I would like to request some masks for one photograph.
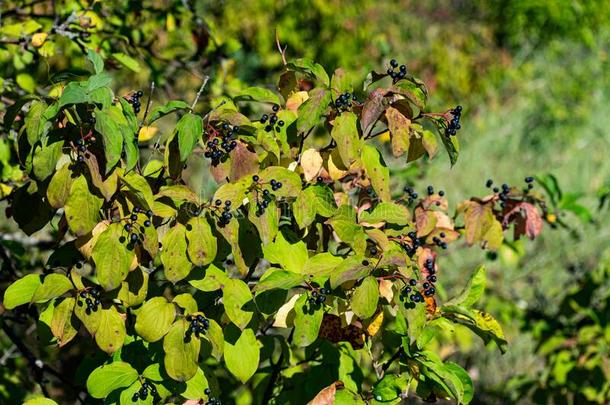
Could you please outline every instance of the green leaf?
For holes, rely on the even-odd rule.
[[[124,316],[118,313],[117,309],[113,305],[108,309],[99,309],[100,313],[99,326],[95,334],[95,340],[99,348],[109,354],[111,354],[120,349],[123,345],[126,335],[125,321]]]
[[[30,146],[34,146],[39,139],[43,131],[45,122],[42,120],[43,112],[47,109],[47,105],[42,101],[35,100],[31,104],[28,112],[25,118],[25,127],[27,135],[28,142]]]
[[[134,204],[143,209],[151,209],[154,203],[154,199],[152,191],[146,179],[142,176],[134,172],[131,172],[119,178],[124,185],[123,190],[127,190],[129,196],[132,197]]]
[[[87,102],[89,99],[86,89],[78,82],[69,82],[64,89],[58,101],[58,107],[60,108],[66,105],[73,104],[78,104]]]
[[[192,378],[196,373],[198,369],[198,360],[201,341],[192,334],[190,338],[186,338],[186,332],[190,325],[185,319],[179,319],[173,324],[163,340],[163,348],[165,352],[164,360],[165,370],[172,379],[179,381],[186,381]]]
[[[368,275],[372,269],[371,263],[364,264],[363,257],[358,255],[352,256],[345,259],[339,266],[335,267],[331,275],[330,280],[331,288],[335,288],[346,282],[360,279]]]
[[[457,364],[452,362],[445,363],[445,367],[448,371],[452,373],[461,381],[463,389],[462,404],[468,404],[472,401],[474,394],[474,389],[472,380],[467,371]]]
[[[51,399],[43,397],[39,397],[35,398],[29,399],[23,402],[23,405],[58,405],[56,404],[58,403]]]
[[[113,391],[117,389],[127,387],[137,380],[139,373],[126,362],[119,361],[103,365],[92,371],[87,380],[87,390],[90,395],[95,398],[101,399],[107,396]]]
[[[201,368],[198,368],[196,374],[190,379],[186,383],[186,389],[179,395],[187,399],[194,400],[198,400],[207,396],[205,393],[206,388],[208,388],[209,384]]]
[[[266,208],[261,213],[259,210],[255,202],[251,202],[248,206],[248,219],[257,229],[263,245],[271,243],[276,236],[279,230],[279,210],[276,204],[275,200],[271,200]]]
[[[407,377],[394,374],[386,374],[373,388],[373,395],[375,400],[382,402],[392,401],[398,398],[401,393],[407,389]]]
[[[139,64],[137,60],[123,53],[113,53],[112,56],[123,65],[129,69],[136,73],[139,73],[141,69]]]
[[[374,315],[375,311],[376,311],[379,297],[379,286],[375,276],[367,276],[362,282],[354,291],[351,300],[351,307],[355,314],[362,319],[367,319]]]
[[[300,284],[303,282],[303,275],[294,273],[292,272],[278,269],[274,271],[270,268],[263,276],[254,288],[257,293],[273,289],[282,289],[287,290]]]
[[[190,261],[196,266],[204,266],[209,264],[215,259],[217,250],[217,242],[212,230],[205,217],[193,217],[188,222],[186,226],[186,238],[188,246],[187,250]]]
[[[143,271],[141,267],[139,267],[129,273],[126,278],[121,283],[121,289],[120,289],[117,297],[125,306],[129,307],[138,306],[145,300],[148,290],[148,284],[149,276],[147,272]]]
[[[360,155],[360,150],[362,146],[362,141],[359,136],[358,129],[356,124],[357,118],[355,114],[351,112],[344,112],[335,119],[331,133],[331,137],[335,140],[339,154],[345,167],[350,167],[351,163],[357,159]]]
[[[258,368],[260,357],[260,349],[256,338],[252,329],[244,329],[238,339],[233,342],[225,341],[224,348],[224,354],[225,362],[229,371],[243,383],[249,380],[254,374]]]
[[[409,304],[406,306],[396,298],[400,314],[403,316],[406,321],[408,328],[407,333],[411,344],[416,342],[423,330],[426,324],[426,306],[422,304]]]
[[[315,192],[312,187],[307,187],[300,192],[297,197],[292,206],[294,218],[301,229],[307,227],[313,223],[316,217],[316,205],[311,203],[316,197]]]
[[[126,278],[135,254],[133,249],[129,250],[125,240],[127,235],[125,235],[121,223],[112,223],[99,235],[95,244],[92,250],[92,258],[96,266],[97,276],[100,285],[107,291],[114,289],[120,286],[122,281]]]
[[[87,51],[87,56],[93,65],[95,73],[98,74],[102,72],[104,67],[104,63],[99,53],[89,48]]]
[[[368,145],[364,145],[362,149],[362,160],[368,176],[370,178],[373,189],[382,201],[387,202],[391,201],[391,194],[389,182],[389,171],[379,151],[374,146]]]
[[[308,59],[304,58],[300,58],[295,60],[290,61],[286,66],[288,69],[297,71],[308,75],[319,80],[326,86],[330,86],[330,79],[328,75],[323,66]]]
[[[383,202],[376,205],[371,212],[367,211],[363,211],[360,216],[359,222],[372,225],[382,223],[388,223],[403,226],[409,224],[411,219],[411,213],[405,206],[392,202]]]
[[[66,163],[58,170],[55,173],[51,179],[47,191],[47,200],[52,207],[57,209],[64,206],[69,197],[73,181],[73,174],[70,168],[70,164]]]
[[[259,87],[250,87],[240,91],[234,98],[233,96],[233,101],[237,102],[242,101],[252,101],[273,103],[279,105],[280,101],[279,97],[272,91],[268,89]]]
[[[148,120],[148,124],[149,124],[166,115],[182,110],[191,108],[186,102],[179,100],[173,100],[168,102],[164,105],[158,107],[153,110],[150,115]]]
[[[194,313],[198,312],[198,307],[197,303],[194,298],[190,293],[182,293],[175,296],[172,302],[177,305],[184,310],[184,315],[194,314]]]
[[[324,252],[315,255],[309,258],[302,269],[302,273],[310,277],[310,278],[317,277],[322,277],[329,276],[333,272],[336,267],[344,261],[344,258],[338,256],[334,256],[328,252]]]
[[[115,109],[119,111],[114,113],[123,115],[119,108],[115,106],[112,106],[104,110],[95,109],[95,115],[96,121],[95,126],[95,130],[101,135],[101,139],[104,147],[105,165],[105,174],[108,174],[114,167],[119,162],[123,148],[123,136],[121,132],[121,128],[109,112]]]
[[[34,153],[32,161],[33,173],[35,178],[41,181],[45,180],[54,173],[58,161],[62,154],[62,149],[64,145],[64,140],[55,132],[51,136],[44,138],[42,142],[37,145],[34,149]]]
[[[315,88],[309,92],[309,98],[302,104],[298,107],[298,118],[296,124],[298,133],[307,133],[312,128],[318,125],[323,115],[326,111],[331,100],[331,93],[327,89],[321,88]]]
[[[187,256],[187,251],[186,228],[184,225],[177,223],[165,234],[162,240],[161,262],[163,263],[165,276],[170,282],[175,283],[185,278],[191,271],[192,265]]]
[[[457,136],[448,136],[442,133],[441,132],[440,136],[444,146],[450,158],[451,165],[453,166],[457,161],[459,155],[460,149],[459,142]]]
[[[36,290],[31,298],[31,302],[41,303],[60,296],[73,289],[74,288],[72,283],[65,275],[53,273],[45,276],[43,282]]]
[[[3,301],[3,306],[9,310],[21,305],[28,303],[30,303],[33,296],[36,291],[42,283],[40,275],[34,274],[28,274],[9,285],[4,294]]]
[[[396,84],[392,86],[391,91],[405,96],[422,111],[426,105],[426,99],[427,97],[425,87],[422,85],[414,82],[410,80],[399,80]]]
[[[484,266],[479,266],[472,274],[462,292],[456,297],[447,302],[445,305],[461,305],[467,307],[469,307],[476,303],[481,297],[483,295],[486,283],[486,271]]]
[[[229,319],[242,330],[247,326],[253,316],[253,312],[244,307],[247,303],[251,302],[253,298],[252,294],[246,283],[244,281],[237,279],[226,279],[223,290],[223,301],[226,313]]]
[[[188,113],[181,118],[176,125],[175,131],[175,135],[172,136],[178,136],[178,143],[180,155],[180,161],[183,162],[189,157],[197,143],[197,142],[203,133],[203,121],[201,116],[190,113]]]
[[[170,303],[163,297],[153,297],[144,303],[144,305],[138,310],[136,318],[135,329],[138,335],[148,342],[156,342],[166,335],[174,321],[176,314],[176,310],[174,304]]]
[[[488,313],[482,311],[470,309],[463,306],[455,305],[454,306],[444,305],[441,309],[444,314],[449,314],[448,318],[452,321],[466,326],[481,338],[486,344],[493,340],[503,354],[506,352],[508,343],[504,335],[502,328],[496,319]]]
[[[415,359],[426,368],[422,368],[422,374],[439,384],[441,388],[447,392],[451,396],[459,403],[463,403],[464,389],[461,378],[455,375],[451,369],[446,367],[438,355],[429,351],[424,351]]]
[[[51,331],[58,341],[59,347],[62,347],[68,343],[77,335],[78,329],[78,324],[73,320],[77,319],[73,315],[76,300],[72,297],[65,298],[54,308],[51,323]]]
[[[288,197],[293,197],[297,195],[301,189],[301,179],[299,175],[294,172],[283,167],[273,166],[264,169],[259,174],[261,181],[269,182],[273,179],[282,183],[282,187],[272,193],[277,197],[276,198]]]
[[[205,271],[205,277],[200,280],[189,280],[189,283],[194,287],[202,291],[209,292],[218,290],[222,288],[229,278],[225,272],[217,267],[212,263]]]
[[[209,319],[210,325],[205,335],[205,337],[210,343],[212,347],[212,356],[218,360],[222,357],[224,350],[224,337],[223,330],[217,322],[213,319]]]
[[[299,347],[305,347],[311,345],[317,339],[322,322],[324,311],[314,305],[310,305],[307,301],[308,298],[306,294],[302,294],[296,302],[294,307],[295,315],[294,322],[295,330],[294,328],[293,343]]]
[[[308,253],[307,248],[304,242],[299,240],[295,243],[291,243],[286,240],[281,232],[278,233],[274,242],[263,246],[263,252],[265,259],[272,263],[279,264],[284,269],[296,273],[300,273],[304,265],[308,258]]]

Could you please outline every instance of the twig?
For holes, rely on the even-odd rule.
[[[387,370],[396,359],[400,357],[400,356],[403,352],[403,350],[402,345],[387,362],[382,365],[382,370],[384,374]]]
[[[140,130],[146,121],[149,111],[149,109],[152,103],[152,99],[153,93],[155,89],[155,83],[156,82],[152,81],[150,86],[148,98],[143,118],[140,124],[139,128]]]
[[[285,66],[287,63],[285,54],[287,47],[287,45],[282,49],[279,38],[279,34],[277,28],[276,29],[275,35],[276,37],[276,44],[279,51],[281,55],[283,63]]]
[[[209,79],[209,76],[205,75],[207,76],[204,76],[203,82],[198,92],[197,93],[195,98],[191,106],[191,112],[195,107]]]

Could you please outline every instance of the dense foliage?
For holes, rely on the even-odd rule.
[[[603,402],[607,400],[605,270],[591,256],[571,282],[579,287],[555,296],[561,307],[537,306],[528,294],[552,296],[553,290],[511,283],[508,295],[498,284],[498,274],[529,260],[519,236],[536,237],[544,220],[566,228],[578,239],[562,212],[569,211],[585,222],[595,221],[577,192],[561,193],[553,176],[524,179],[510,187],[490,182],[488,195],[451,206],[439,186],[426,189],[428,175],[449,170],[438,149],[445,149],[452,165],[456,163],[462,135],[471,134],[473,114],[492,98],[529,86],[527,80],[547,75],[559,85],[531,93],[532,102],[514,122],[526,121],[516,142],[550,148],[549,128],[574,128],[590,114],[607,82],[603,27],[608,6],[595,1],[468,4],[463,2],[288,2],[127,1],[87,2],[7,1],[0,6],[0,117],[0,204],[7,208],[0,247],[4,351],[0,371],[0,402],[17,403],[34,390],[60,402],[150,402],[194,400],[246,403],[301,403],[309,401],[396,402],[402,397],[473,399],[471,375],[482,382],[471,362],[484,354],[465,347],[468,328],[504,352],[506,339],[491,311],[505,324],[522,321],[522,331],[540,342],[534,355],[543,369],[516,369],[497,397]],[[452,172],[473,173],[464,166],[486,165],[484,177],[469,178],[479,192],[498,162],[486,153],[459,163]],[[488,271],[475,265],[455,266],[452,258],[476,243],[487,250]],[[586,63],[548,65],[546,58],[582,58],[593,53]],[[510,149],[501,152],[503,161],[530,151]],[[539,183],[550,198],[547,207],[532,186]],[[575,38],[585,44],[551,42],[558,36]],[[535,49],[539,64],[521,58]],[[502,140],[485,138],[488,145],[502,145]],[[481,300],[486,283],[493,295]],[[466,107],[445,108],[461,99]],[[453,193],[462,186],[443,183]],[[589,181],[599,187],[601,173]],[[390,61],[392,54],[409,67]],[[474,250],[475,263],[485,258]],[[583,244],[573,250],[584,256]]]

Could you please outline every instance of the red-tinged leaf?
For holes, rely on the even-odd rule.
[[[506,229],[511,221],[515,223],[514,234],[514,239],[519,239],[521,235],[526,235],[528,238],[533,239],[541,232],[543,223],[542,219],[535,206],[526,202],[517,202],[513,207],[508,206],[503,218],[502,225]]]
[[[235,181],[241,178],[241,177],[255,173],[258,169],[258,155],[254,152],[248,149],[248,145],[238,140],[236,148],[231,153],[229,159],[216,166],[212,166],[211,171],[217,183],[224,182],[227,177],[231,181]]]
[[[424,209],[418,206],[415,211],[415,217],[417,229],[417,236],[419,237],[424,236],[428,234],[433,231],[437,223],[437,219],[433,212]]]
[[[373,91],[369,96],[368,100],[364,104],[360,119],[361,127],[364,136],[368,135],[373,128],[376,122],[380,117],[386,107],[386,103],[384,97],[387,93],[386,89],[379,88]]]
[[[341,381],[336,381],[327,387],[321,390],[307,405],[333,405],[335,401],[335,397],[336,391],[344,388],[344,383]]]
[[[465,202],[463,206],[464,212],[464,218],[466,234],[466,240],[469,245],[480,242],[483,248],[494,250],[500,247],[503,239],[502,226],[493,214],[492,208],[492,204],[483,204],[474,200],[470,200]]]

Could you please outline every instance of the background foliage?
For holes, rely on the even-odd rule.
[[[610,139],[607,131],[609,6],[605,1],[494,1],[477,4],[458,1],[362,1],[341,2],[303,1],[207,2],[108,1],[89,4],[76,1],[57,2],[55,13],[50,2],[39,2],[33,7],[24,7],[28,2],[3,2],[1,7],[0,60],[1,111],[6,112],[12,101],[28,94],[60,95],[61,81],[82,77],[89,66],[83,56],[83,47],[99,48],[108,56],[107,67],[112,74],[116,94],[123,95],[156,83],[155,100],[160,104],[171,99],[193,100],[205,74],[211,77],[199,107],[203,110],[221,103],[223,93],[233,95],[253,84],[270,85],[283,65],[276,44],[276,32],[290,59],[304,56],[322,63],[330,72],[340,65],[352,81],[395,57],[429,85],[431,108],[439,109],[462,103],[467,119],[461,132],[463,153],[452,171],[447,164],[418,165],[392,173],[422,192],[430,182],[458,200],[482,194],[487,176],[514,184],[532,172],[548,189],[547,199],[558,218],[558,228],[531,244],[507,243],[487,259],[488,287],[481,305],[498,318],[504,327],[510,350],[503,356],[481,349],[481,344],[460,331],[437,344],[442,358],[466,366],[475,383],[475,399],[486,403],[511,401],[536,402],[587,401],[603,403],[608,401],[608,298],[604,281],[607,277],[608,215],[606,198],[610,185],[610,168],[606,157]],[[11,280],[7,270],[12,266],[25,273],[40,268],[46,260],[53,234],[25,238],[18,236],[13,221],[2,221],[2,290]],[[3,334],[3,348],[0,395],[7,402],[18,402],[37,389],[27,370],[27,362]],[[439,287],[441,300],[457,295],[470,271],[480,262],[481,253],[456,249],[438,260],[447,270]],[[5,194],[22,183],[22,172],[10,156],[11,137],[0,137],[1,192]],[[208,194],[215,187],[195,162],[186,169],[187,179]],[[56,349],[43,354],[66,369],[74,368],[81,353],[69,347],[59,363]],[[159,122],[159,134],[171,133],[172,118]],[[55,397],[74,395],[66,386],[56,386]],[[231,400],[249,402],[249,392],[237,391]],[[20,336],[33,343],[35,332],[24,326]],[[152,146],[157,139],[153,136],[144,146]]]

